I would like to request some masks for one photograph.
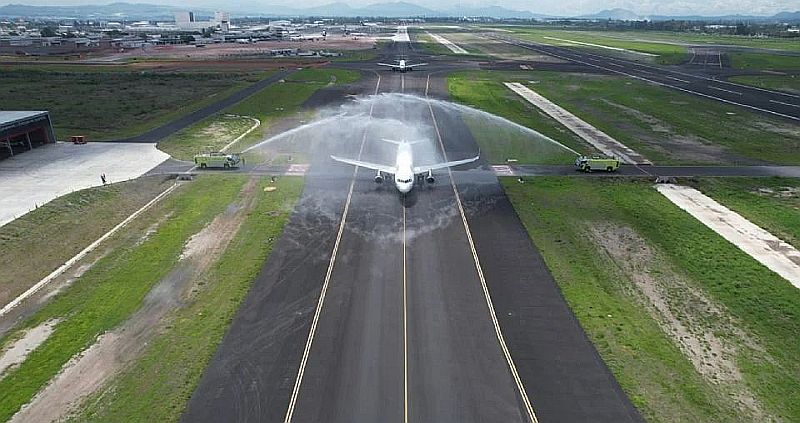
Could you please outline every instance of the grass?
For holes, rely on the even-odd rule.
[[[160,177],[146,177],[130,181],[82,190],[60,197],[1,227],[0,232],[0,247],[4,252],[0,258],[0,303],[5,304],[26,290],[149,201],[173,183]]]
[[[271,124],[277,119],[297,113],[301,110],[301,106],[318,90],[332,84],[348,84],[356,81],[361,77],[357,71],[327,68],[323,69],[313,68],[307,68],[291,74],[283,83],[273,84],[224,111],[225,113],[256,117],[262,122],[262,129],[254,131],[247,136],[240,142],[239,146],[250,146],[263,139]]]
[[[57,137],[63,139],[76,134],[86,135],[90,140],[112,140],[134,136],[199,109],[244,87],[261,78],[264,74],[131,72],[126,70],[111,71],[52,70],[0,70],[0,98],[14,99],[4,103],[4,107],[17,110],[50,110]]]
[[[585,152],[589,147],[579,138],[566,128],[525,101],[502,84],[505,81],[516,80],[525,75],[520,73],[476,72],[459,72],[449,76],[448,85],[451,98],[460,103],[497,115],[534,130],[560,143],[580,152]],[[574,159],[575,155],[564,149],[550,147],[550,143],[534,137],[511,133],[504,137],[498,137],[498,130],[502,128],[485,125],[467,119],[467,123],[480,146],[483,154],[492,163],[504,163],[509,158],[517,159],[521,163],[571,163]]]
[[[749,75],[747,76],[738,76],[730,77],[729,81],[742,84],[750,85],[761,88],[787,92],[795,94],[800,94],[800,77],[793,75],[787,75],[783,76],[777,75]]]
[[[510,29],[520,38],[546,44],[553,44],[558,45],[565,44],[562,40],[566,40],[623,49],[638,52],[657,55],[656,62],[663,64],[676,64],[685,61],[688,53],[686,47],[679,45],[656,42],[646,42],[624,39],[607,37],[604,33],[592,32],[537,29],[518,27],[514,27]],[[605,54],[613,54],[618,53],[613,50],[596,47],[566,43],[571,47],[599,49]],[[561,40],[550,39],[546,37],[557,38]]]
[[[536,29],[547,31],[551,33],[574,33],[578,32],[598,37],[634,40],[642,42],[667,43],[680,43],[701,45],[706,44],[716,44],[793,51],[800,51],[800,44],[796,38],[758,37],[717,34],[699,34],[659,31],[580,31],[538,26],[540,27],[500,27],[509,30],[518,30],[522,31]]]
[[[213,355],[238,307],[281,233],[302,187],[302,178],[287,177],[278,179],[276,192],[264,193],[260,188],[268,183],[264,180],[260,181],[256,203],[226,251],[209,273],[199,282],[200,286],[191,303],[175,312],[170,324],[162,334],[152,342],[142,357],[115,379],[104,393],[88,400],[88,405],[75,420],[79,421],[162,422],[178,420],[208,363]]]
[[[415,46],[421,46],[426,53],[433,55],[447,55],[464,56],[455,53],[447,47],[437,41],[426,32],[418,31],[413,31],[408,34],[414,42]]]
[[[588,228],[608,222],[630,227],[667,258],[667,265],[674,269],[729,313],[738,327],[754,337],[765,351],[757,351],[743,346],[735,359],[744,379],[742,383],[754,394],[771,414],[780,420],[797,421],[800,416],[800,364],[796,358],[800,352],[800,291],[672,204],[647,183],[617,178],[572,178],[541,177],[528,179],[522,185],[512,178],[503,178],[502,183],[535,244],[541,251],[569,304],[603,358],[646,419],[653,421],[738,421],[744,418],[731,407],[732,400],[717,386],[704,381],[626,287],[631,285],[617,270],[620,265],[609,261],[598,242],[586,234]],[[698,319],[705,318],[701,309]]]
[[[525,73],[526,80],[536,80],[537,84],[528,84],[532,89],[658,164],[720,164],[727,165],[768,163],[791,165],[800,164],[800,137],[796,126],[781,120],[729,105],[618,76],[535,71]]]
[[[251,117],[226,114],[216,114],[189,127],[181,130],[158,143],[158,148],[177,159],[184,160],[192,160],[194,156],[205,149],[218,151],[251,128],[255,123]],[[238,146],[233,146],[231,151],[235,151]]]
[[[800,182],[795,178],[705,178],[690,182],[691,185],[776,236],[800,249]]]
[[[7,372],[0,382],[0,420],[7,420],[52,378],[71,357],[93,344],[99,335],[119,325],[138,308],[147,293],[175,264],[186,240],[201,229],[228,206],[243,185],[244,177],[220,176],[199,179],[182,187],[143,215],[138,222],[164,219],[157,231],[145,239],[133,239],[126,247],[118,248],[99,261],[76,282],[29,318],[17,331],[32,327],[52,318],[62,319],[48,339],[30,354],[20,366]],[[16,332],[11,332],[4,339],[14,338]]]
[[[221,148],[253,126],[252,118],[260,119],[262,125],[239,141],[232,149],[239,151],[263,139],[271,124],[280,118],[298,113],[302,104],[320,89],[332,84],[348,84],[356,81],[361,77],[357,71],[334,69],[305,68],[290,75],[282,82],[275,83],[217,114],[176,133],[159,143],[159,148],[179,159],[189,160],[199,151],[206,147]]]
[[[751,70],[793,71],[794,70],[800,70],[800,55],[781,55],[773,53],[732,52],[728,54],[732,68]]]

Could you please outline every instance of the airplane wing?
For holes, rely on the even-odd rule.
[[[378,63],[376,64],[380,66],[391,67],[395,67],[398,65],[392,64],[382,63]]]
[[[417,174],[424,173],[429,171],[434,170],[456,166],[463,164],[470,163],[478,160],[479,156],[477,156],[470,158],[461,160],[445,162],[441,163],[437,163],[429,165],[417,166],[414,167],[414,173]]]
[[[363,161],[344,158],[339,157],[335,156],[331,156],[332,159],[340,162],[375,170],[391,174],[395,174],[396,170],[393,166],[382,165]]]
[[[406,67],[413,68],[413,67],[422,66],[428,65],[428,63],[418,63],[414,64],[407,64]]]

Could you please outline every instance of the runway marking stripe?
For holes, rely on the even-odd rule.
[[[770,102],[783,105],[799,108],[800,108],[800,105],[793,104],[779,101],[775,100],[769,100]]]
[[[507,346],[495,312],[489,291],[471,233],[464,209],[456,186],[454,180],[451,168],[447,168],[451,186],[452,187],[473,258],[482,288],[498,342],[502,350],[519,393],[523,401],[528,416],[531,422],[538,423],[538,420],[517,370],[510,352]],[[445,162],[448,161],[447,155],[431,103],[429,100],[428,104],[434,127]],[[429,74],[426,84],[426,98],[430,79]]]
[[[317,304],[309,333],[302,357],[300,365],[284,421],[286,423],[291,423],[299,392],[302,382],[305,368],[313,341],[317,325],[319,320],[337,255],[338,249],[345,226],[350,204],[359,167],[357,165],[354,169],[352,178],[338,230],[331,256],[324,281]],[[363,152],[367,134],[367,129],[365,129],[358,155],[359,160]],[[376,96],[382,79],[378,73],[378,79],[376,85],[375,92]],[[369,117],[371,118],[373,111],[374,104],[370,106]]]
[[[744,95],[740,92],[738,92],[717,87],[711,85],[707,85],[707,87],[713,89],[741,96]]]
[[[600,69],[602,69],[654,84],[671,88],[688,93],[715,100],[730,104],[768,113],[790,119],[800,121],[800,118],[782,113],[758,107],[740,103],[691,90],[661,82],[652,80],[639,76],[613,69],[574,58],[572,58],[550,52],[546,52],[545,54],[583,64]],[[505,41],[506,43],[519,46],[533,50],[537,50],[529,46],[522,44],[516,44],[509,41]],[[718,82],[725,82],[723,81],[715,81]]]
[[[403,212],[403,217],[402,235],[403,243],[403,344],[404,388],[404,422],[407,423],[409,415],[408,408],[408,358],[407,313],[407,249],[406,226],[406,208],[402,206]]]

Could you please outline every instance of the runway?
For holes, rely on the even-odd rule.
[[[484,162],[438,172],[434,186],[419,186],[404,200],[391,184],[375,185],[372,172],[320,159],[307,172],[305,190],[283,234],[250,291],[192,397],[182,420],[189,422],[236,421],[417,422],[642,421],[580,328],[489,166]],[[423,101],[374,107],[367,118],[394,116],[433,128],[436,144],[449,161],[468,156],[478,149],[462,120]],[[446,97],[446,81],[428,71],[405,73],[384,72],[369,78],[374,92],[401,92]],[[379,157],[386,145],[370,140],[369,128],[358,143],[336,154],[367,159]],[[414,57],[414,52],[403,45],[392,45],[388,53]]]
[[[749,109],[761,113],[793,121],[800,121],[800,95],[769,90],[726,81],[719,78],[718,73],[708,73],[709,67],[691,67],[687,69],[675,66],[659,66],[598,54],[579,48],[568,48],[525,41],[505,36],[486,35],[494,39],[501,40],[509,44],[541,53],[570,62],[581,64],[588,67],[652,83],[689,94]],[[719,69],[724,60],[719,58]]]

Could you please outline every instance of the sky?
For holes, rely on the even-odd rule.
[[[771,15],[779,12],[800,10],[800,0],[642,0],[638,1],[626,0],[447,0],[427,0],[423,1],[405,0],[434,9],[443,9],[455,6],[484,6],[497,5],[516,10],[524,10],[544,14],[571,16],[595,13],[604,9],[621,8],[630,10],[642,16],[657,15],[724,15],[728,14]],[[147,3],[186,7],[220,8],[220,2],[212,0],[15,0],[0,1],[0,5],[6,3],[18,3],[32,5],[58,5],[105,4],[117,1],[126,1],[132,3]],[[301,2],[294,0],[245,0],[248,5],[256,4],[263,5],[301,6],[313,6],[342,1],[352,6],[361,6],[373,3],[395,1],[399,0],[308,0]],[[224,2],[229,10],[241,10],[235,5],[246,2],[234,1]]]

